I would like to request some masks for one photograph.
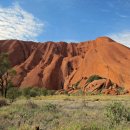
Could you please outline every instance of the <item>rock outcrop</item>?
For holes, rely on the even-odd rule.
[[[103,94],[118,95],[125,94],[129,93],[129,91],[123,87],[121,87],[115,83],[114,83],[109,79],[101,77],[97,75],[94,75],[90,76],[90,77],[86,79],[87,78],[83,78],[78,81],[74,84],[73,84],[70,86],[65,90],[61,89],[63,90],[59,90],[55,93],[58,94],[67,94],[82,95],[92,95]]]
[[[48,42],[42,43],[28,42],[16,40],[0,40],[0,52],[6,52],[9,54],[9,58],[12,66],[16,69],[17,73],[14,79],[15,85],[22,87],[34,86],[45,87],[49,89],[63,89],[63,88],[67,90],[70,86],[78,81],[83,78],[86,78],[92,75],[96,74],[107,79],[111,79],[111,81],[124,88],[130,90],[130,49],[118,43],[107,37],[100,37],[95,40],[78,43],[74,43],[56,42]],[[81,86],[85,85],[83,80]]]

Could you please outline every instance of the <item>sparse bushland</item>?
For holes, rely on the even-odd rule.
[[[29,87],[21,89],[22,95],[28,98],[32,97],[41,96],[54,95],[55,93],[55,91],[53,90],[48,90],[45,88],[32,87]]]
[[[2,96],[8,99],[2,98],[0,100],[0,130],[36,130],[36,127],[41,129],[48,130],[129,130],[130,126],[130,111],[129,96],[108,96],[100,95],[102,90],[104,86],[100,87],[100,88],[96,96],[85,96],[84,92],[80,88],[80,80],[71,87],[75,90],[73,91],[79,90],[75,94],[69,95],[67,91],[64,91],[64,95],[54,95],[56,91],[48,90],[44,88],[30,87],[21,89],[19,88],[14,88],[11,81],[12,77],[15,75],[15,71],[11,69],[8,60],[8,54],[4,54],[0,56],[0,91]],[[87,83],[90,83],[95,80],[102,79],[99,75],[94,75],[88,78]],[[123,93],[123,89],[119,87],[118,94]],[[119,102],[112,102],[119,99]],[[88,95],[93,94],[88,91]],[[11,103],[8,102],[11,101]],[[86,83],[86,78],[85,81]]]
[[[29,100],[25,98],[19,98],[9,105],[4,106],[0,108],[0,129],[3,130],[37,130],[34,128],[38,127],[42,130],[42,129],[49,130],[129,130],[130,126],[129,115],[130,104],[129,103],[129,96],[107,96],[99,95],[101,96],[96,95],[92,96],[75,96],[59,95],[56,95],[52,96],[43,96],[31,97]],[[116,115],[117,119],[113,118],[111,119],[117,120],[119,116],[122,119],[118,125],[114,125],[114,127],[110,126],[111,122],[108,121],[112,118],[107,116],[106,115],[106,111],[108,114],[114,111],[118,111],[116,113],[120,115],[118,116]],[[120,103],[119,104],[115,105],[114,101],[118,101]],[[125,114],[126,110],[129,114]],[[112,108],[110,109],[108,111],[108,108]],[[125,119],[123,118],[126,117]]]
[[[55,91],[53,90],[48,90],[44,88],[33,87],[23,88],[11,87],[7,92],[6,98],[9,99],[10,103],[14,102],[17,98],[22,97],[26,97],[24,98],[30,99],[32,97],[41,96],[54,95]]]
[[[119,125],[120,123],[129,121],[130,115],[130,114],[125,106],[120,102],[116,102],[112,103],[108,105],[107,104],[106,111],[106,115],[110,124],[110,127],[113,127]]]

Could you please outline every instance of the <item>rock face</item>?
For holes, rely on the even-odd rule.
[[[112,95],[125,94],[125,90],[124,92],[123,88],[119,87],[117,84],[113,83],[112,83],[110,79],[98,79],[100,80],[95,80],[84,87],[84,91],[85,93],[100,94],[111,94]]]
[[[116,95],[127,94],[128,92],[128,90],[124,90],[126,89],[119,86],[115,83],[114,83],[109,79],[104,78],[96,79],[95,79],[90,82],[88,82],[91,76],[87,79],[87,80],[83,78],[71,86],[66,90],[59,90],[55,93],[58,94],[63,94],[67,93],[68,94],[83,95],[89,95],[87,94],[91,95],[104,94]],[[93,76],[95,76],[94,74]]]
[[[78,43],[72,43],[68,44],[64,42],[56,42],[58,43],[50,42],[40,43],[20,41],[16,40],[0,40],[0,52],[6,52],[9,54],[9,58],[13,67],[16,69],[17,73],[16,77],[14,79],[14,83],[18,86],[24,87],[33,86],[45,87],[49,89],[68,89],[68,87],[80,80],[82,78],[86,78],[92,75],[96,74],[111,80],[115,83],[122,87],[124,87],[130,91],[130,49],[118,43],[107,37],[100,37],[95,40],[84,42]]]

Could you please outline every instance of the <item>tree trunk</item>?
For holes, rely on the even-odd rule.
[[[2,77],[0,77],[0,88],[1,96],[4,96],[4,86]]]
[[[5,99],[7,95],[7,89],[5,89],[4,94]]]
[[[4,92],[2,87],[1,92],[2,98],[4,96]]]
[[[5,76],[5,81],[4,92],[4,96],[6,99],[8,88],[8,71]]]

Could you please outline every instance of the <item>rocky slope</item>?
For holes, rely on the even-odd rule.
[[[17,73],[16,78],[15,76],[14,83],[18,86],[24,86],[22,87],[34,86],[45,87],[49,89],[63,89],[61,88],[67,89],[78,81],[82,79],[86,79],[90,76],[96,74],[106,78],[110,79],[118,85],[125,88],[125,89],[130,90],[130,49],[118,43],[107,37],[100,37],[95,40],[85,42],[77,43],[72,43],[68,44],[64,42],[49,42],[41,43],[29,42],[14,40],[0,40],[0,52],[6,52],[9,54],[9,58],[13,67],[16,69]],[[79,85],[83,86],[84,82]]]

